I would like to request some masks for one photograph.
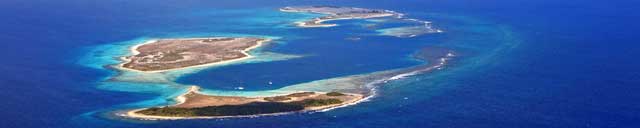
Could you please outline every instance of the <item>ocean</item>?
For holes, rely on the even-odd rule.
[[[125,0],[101,1],[66,0],[55,1],[35,0],[2,0],[0,4],[0,39],[4,44],[0,49],[0,67],[1,127],[58,127],[62,128],[85,127],[231,127],[287,128],[316,127],[358,128],[437,127],[630,127],[640,127],[640,93],[640,61],[635,58],[640,53],[637,34],[640,18],[636,1],[608,1],[494,0],[482,1],[460,0],[351,0],[347,1],[319,0],[278,1],[274,0],[251,1],[247,0],[223,1],[190,0],[186,1],[152,0],[129,1]],[[369,75],[376,72],[411,68],[428,62],[414,59],[420,49],[430,47],[444,48],[455,51],[456,56],[441,69],[410,76],[376,85],[374,96],[359,104],[320,112],[307,112],[273,116],[195,120],[138,120],[119,117],[117,113],[126,109],[173,104],[172,98],[184,92],[187,85],[198,85],[215,95],[270,95],[269,90],[281,90],[294,85],[302,86],[340,82],[354,75]],[[276,40],[255,52],[256,59],[227,65],[156,75],[143,76],[119,72],[107,66],[119,62],[116,57],[129,54],[127,47],[150,39],[204,37],[210,36],[251,36],[272,38]],[[443,31],[409,38],[401,38],[380,34],[385,30],[408,24],[382,20],[352,20],[330,21],[340,26],[328,28],[297,28],[291,23],[317,16],[312,14],[289,13],[277,11],[281,6],[326,5],[384,9],[404,13],[407,17],[431,22],[432,26]]]

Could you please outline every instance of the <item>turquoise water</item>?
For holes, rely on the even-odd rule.
[[[0,16],[7,18],[0,21],[0,37],[6,45],[0,48],[0,57],[9,60],[0,64],[2,90],[0,94],[3,98],[0,126],[7,127],[279,127],[552,127],[637,127],[640,110],[636,94],[639,72],[636,45],[637,18],[635,2],[491,0],[487,1],[314,1],[89,1],[72,0],[56,1],[10,1],[0,1]],[[116,115],[126,109],[175,104],[173,98],[183,93],[192,85],[201,86],[206,94],[236,96],[259,96],[274,95],[303,90],[326,91],[337,89],[351,91],[374,90],[374,96],[361,103],[328,111],[299,113],[275,116],[203,120],[141,121],[121,117]],[[115,71],[110,65],[119,63],[117,57],[129,54],[127,47],[150,40],[164,38],[185,38],[210,36],[246,36],[272,38],[274,42],[251,52],[255,58],[224,65],[159,73],[145,74]],[[419,23],[385,19],[329,21],[341,25],[330,28],[297,28],[292,23],[319,15],[278,12],[279,7],[296,5],[330,5],[385,9],[407,14],[406,17],[431,22],[432,27],[444,31],[440,33],[426,33],[409,38],[392,36],[408,30],[415,31]],[[435,47],[455,51],[455,55],[443,68],[384,82],[391,75],[420,69],[433,62],[416,59],[421,49]]]
[[[119,110],[153,106],[169,105],[175,103],[174,98],[185,91],[188,87],[194,85],[203,87],[203,93],[212,95],[231,96],[246,96],[251,97],[280,95],[300,91],[330,91],[363,92],[375,96],[377,92],[370,92],[376,88],[385,84],[379,81],[395,80],[392,75],[385,78],[386,74],[394,74],[395,70],[408,69],[428,63],[438,63],[418,60],[412,57],[422,48],[435,47],[441,47],[460,52],[468,59],[486,60],[505,47],[520,43],[512,39],[500,42],[491,42],[484,44],[467,44],[464,39],[485,40],[497,40],[509,36],[510,30],[497,26],[462,26],[477,23],[464,17],[453,17],[434,15],[428,17],[455,20],[464,24],[446,30],[455,31],[450,33],[438,33],[431,29],[438,29],[431,26],[425,26],[426,19],[420,22],[389,18],[385,18],[370,20],[348,20],[327,22],[339,24],[339,26],[328,28],[303,28],[295,27],[293,23],[302,20],[312,18],[320,15],[279,12],[276,8],[259,8],[254,10],[262,13],[257,14],[249,14],[253,11],[241,10],[226,10],[213,13],[205,11],[193,13],[193,17],[206,17],[213,16],[231,18],[237,18],[243,21],[221,28],[228,29],[249,29],[253,30],[268,29],[279,29],[274,33],[267,33],[282,36],[209,32],[188,34],[184,33],[173,33],[155,37],[143,37],[128,41],[112,43],[91,47],[88,56],[81,58],[79,63],[87,66],[104,70],[118,70],[109,67],[119,63],[115,58],[125,55],[130,55],[128,47],[150,40],[164,38],[182,38],[216,36],[229,36],[238,37],[245,36],[269,38],[276,40],[268,45],[252,51],[253,58],[227,64],[178,70],[156,73],[145,73],[125,71],[120,70],[100,82],[97,88],[105,90],[138,93],[152,93],[160,96],[152,99],[121,105]],[[472,32],[486,33],[491,36],[476,36],[467,33],[465,38],[452,36],[457,39],[441,42],[435,42],[440,38],[455,32],[466,33]],[[122,118],[126,120],[131,120],[113,114],[115,109],[93,111],[89,113],[101,113],[102,118]],[[463,54],[475,50],[479,51],[490,50],[495,50],[496,52],[488,54]],[[270,28],[255,26],[259,23],[270,24],[278,24]],[[409,38],[405,33],[417,33]],[[258,15],[255,17],[242,17],[242,15]],[[367,27],[362,24],[370,25],[376,27]],[[349,40],[349,38],[358,38],[358,40]],[[243,25],[256,27],[239,27]],[[406,77],[397,77],[401,80]],[[212,28],[221,29],[217,26]]]

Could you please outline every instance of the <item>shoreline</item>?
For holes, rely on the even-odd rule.
[[[260,114],[245,115],[223,116],[197,116],[183,117],[161,116],[147,115],[135,113],[152,107],[143,108],[126,110],[124,113],[116,114],[119,116],[127,118],[142,120],[174,120],[197,119],[209,119],[232,118],[261,117],[259,116],[272,116],[310,112],[324,112],[336,109],[350,106],[369,101],[371,98],[376,97],[377,90],[375,86],[379,84],[383,84],[388,82],[397,80],[424,73],[442,69],[447,64],[449,60],[456,56],[455,52],[446,49],[432,48],[424,48],[423,51],[430,51],[427,53],[423,53],[430,55],[423,58],[429,62],[429,63],[411,68],[398,70],[385,73],[378,74],[372,77],[380,76],[382,79],[371,81],[361,86],[374,86],[370,91],[370,93],[344,93],[355,96],[357,97],[350,99],[338,104],[333,104],[324,106],[310,107],[300,110],[295,111]],[[191,86],[188,91],[174,98],[176,104],[170,106],[177,106],[183,104],[188,100],[187,95],[194,93],[209,96],[216,96],[199,93],[200,88],[197,86]],[[318,93],[317,95],[327,94],[323,91],[308,91]],[[252,97],[261,99],[266,98],[271,96],[261,96],[259,97]],[[219,97],[225,97],[224,95]]]
[[[343,20],[365,19],[375,18],[388,17],[396,15],[399,15],[397,14],[380,14],[382,15],[377,15],[362,17],[350,17],[340,18],[322,19],[316,18],[309,20],[303,21],[299,21],[295,22],[298,27],[310,28],[317,27],[334,27],[339,25],[337,24],[322,24],[322,22],[330,21]],[[308,25],[307,22],[312,22],[316,25]],[[316,12],[310,12],[313,13],[318,13]],[[334,14],[330,14],[328,15],[332,15]],[[325,13],[320,13],[323,14]]]
[[[397,17],[401,17],[405,14],[394,12],[396,11],[385,10],[380,10],[385,12],[384,13],[372,15],[364,16],[352,16],[340,17],[339,13],[333,12],[314,11],[312,10],[305,10],[285,9],[291,7],[282,7],[284,8],[279,8],[279,11],[283,12],[294,13],[308,13],[321,14],[325,16],[321,16],[306,20],[300,21],[295,22],[296,26],[299,27],[307,28],[320,27],[334,27],[339,25],[337,24],[322,24],[322,22],[340,20],[364,19],[375,18],[388,17],[393,16]],[[322,18],[326,18],[328,17],[337,17],[339,18],[320,19]],[[313,21],[314,25],[310,25],[306,23]],[[350,8],[353,9],[364,9],[362,8]]]
[[[171,105],[173,106],[185,103],[187,99],[186,96],[187,95],[193,93],[197,93],[200,88],[199,86],[190,86],[187,92],[184,93],[180,95],[173,99],[177,102],[176,103],[175,105]]]
[[[421,25],[413,25],[409,27],[397,27],[381,29],[376,30],[378,33],[378,35],[391,36],[402,38],[410,38],[425,34],[436,33],[440,33],[444,31],[436,29],[431,26],[431,22],[412,18],[406,18],[405,14],[390,10],[375,9],[371,9],[352,7],[326,6],[301,6],[297,7],[293,6],[288,6],[278,9],[282,12],[295,13],[320,14],[320,16],[316,16],[312,18],[308,19],[300,20],[294,22],[296,27],[305,28],[325,28],[339,26],[339,24],[323,24],[323,22],[330,21],[341,20],[364,19],[382,18],[387,17],[391,17],[395,19],[411,22],[419,23]],[[392,30],[395,28],[400,31],[405,31],[403,32],[393,32],[379,31],[384,29]],[[371,13],[366,11],[376,11]],[[408,30],[400,30],[404,28]]]
[[[146,115],[137,113],[137,112],[153,107],[142,108],[127,110],[123,113],[117,115],[121,116],[134,119],[145,120],[172,120],[195,119],[208,119],[231,118],[255,117],[264,116],[271,116],[291,114],[295,113],[314,112],[312,111],[322,112],[338,108],[354,105],[365,101],[371,97],[371,95],[367,96],[362,94],[348,93],[343,94],[353,95],[357,97],[357,98],[352,99],[339,104],[335,104],[323,106],[312,107],[306,108],[302,110],[297,111],[283,112],[272,113],[262,114],[242,115],[228,116],[203,116],[181,117],[164,116]],[[178,103],[171,105],[172,106],[177,106],[185,103],[187,99],[186,96],[193,93],[204,95],[204,94],[199,93],[200,87],[196,86],[191,86],[188,91],[173,99]],[[314,92],[319,93],[326,94],[327,93],[321,92]],[[264,97],[255,97],[258,98],[266,98]],[[211,96],[210,94],[206,96]],[[318,94],[316,95],[322,95]]]
[[[193,68],[202,67],[206,67],[226,64],[238,61],[249,59],[255,57],[249,53],[250,51],[260,47],[263,46],[266,42],[270,42],[274,39],[265,38],[267,39],[261,40],[256,42],[256,45],[249,47],[246,48],[240,51],[244,56],[239,58],[231,59],[222,61],[203,64],[189,66],[177,68],[160,70],[148,71],[143,71],[124,67],[124,64],[131,62],[131,60],[126,58],[125,56],[119,58],[122,62],[114,66],[113,67],[120,70],[143,73],[158,73],[177,70]],[[131,54],[130,56],[136,55],[141,53],[137,50],[140,46],[152,43],[154,43],[162,39],[153,39],[130,47],[129,50]],[[179,40],[198,39],[211,39],[209,38],[174,38]]]
[[[335,104],[327,104],[324,106],[306,107],[301,110],[286,111],[271,113],[243,115],[235,115],[227,116],[223,115],[217,116],[200,116],[194,115],[182,116],[165,116],[149,113],[149,115],[143,114],[144,112],[140,112],[151,108],[164,107],[182,107],[178,105],[183,105],[187,106],[191,103],[190,98],[190,94],[196,94],[214,97],[229,97],[225,96],[208,95],[201,93],[199,86],[190,86],[187,91],[177,96],[172,98],[176,103],[166,106],[154,106],[142,108],[123,110],[115,114],[118,116],[132,119],[143,120],[173,120],[196,119],[242,118],[247,117],[273,116],[298,113],[313,112],[324,112],[339,108],[355,105],[367,101],[376,96],[376,85],[408,77],[425,72],[441,69],[446,63],[446,61],[455,55],[451,51],[447,55],[434,61],[429,61],[429,64],[412,68],[398,70],[380,74],[382,79],[367,82],[360,86],[373,86],[368,93],[356,92],[344,93],[353,96],[349,99],[343,99],[343,102]],[[121,63],[110,66],[116,69],[123,71],[127,71],[143,73],[160,73],[178,70],[227,64],[256,57],[250,54],[251,51],[265,45],[264,43],[274,40],[269,38],[262,38],[254,42],[257,43],[241,50],[235,50],[240,52],[243,56],[236,58],[209,63],[162,70],[144,71],[123,67],[133,60],[128,57],[140,54],[137,49],[142,46],[160,41],[165,39],[151,39],[129,47],[130,55],[120,57]],[[281,11],[288,12],[295,12],[312,13],[327,14],[327,16],[316,17],[312,19],[295,22],[298,27],[331,27],[338,26],[338,24],[323,24],[323,22],[339,20],[366,19],[395,16],[397,18],[402,18],[403,14],[385,10],[383,10],[389,13],[375,15],[359,16],[349,16],[337,17],[337,14],[316,12],[300,11],[290,11],[281,9]],[[307,91],[308,89],[300,89],[306,92],[311,92],[320,93],[320,96],[330,91],[321,90]],[[168,38],[168,40],[173,39],[181,40],[198,39],[212,39],[210,38]],[[253,98],[262,99],[272,97],[268,96],[250,97],[240,96],[244,98]],[[198,102],[211,106],[220,106],[218,105],[207,104],[207,102]],[[230,102],[218,102],[227,105]],[[211,37],[214,38],[222,38],[220,37]],[[428,24],[428,22],[423,23]],[[291,92],[291,94],[296,92]]]

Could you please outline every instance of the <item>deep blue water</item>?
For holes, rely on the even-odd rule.
[[[602,1],[500,0],[478,1],[465,0],[393,1],[250,1],[241,0],[233,1],[150,1],[93,1],[71,0],[55,1],[33,0],[29,1],[5,0],[0,2],[0,39],[4,45],[0,49],[0,57],[4,60],[0,65],[0,87],[2,127],[259,127],[498,127],[640,127],[640,93],[640,61],[635,58],[640,54],[637,33],[640,29],[637,1]],[[279,36],[284,43],[271,46],[268,51],[287,54],[306,55],[301,58],[282,61],[236,65],[210,69],[178,78],[178,83],[200,85],[206,88],[226,90],[240,85],[247,86],[247,90],[267,90],[309,81],[407,67],[419,64],[409,56],[421,47],[438,46],[455,50],[461,55],[443,70],[412,77],[382,85],[378,96],[367,102],[322,113],[306,113],[267,117],[214,120],[152,121],[134,121],[111,118],[105,112],[115,110],[127,104],[159,97],[156,92],[136,93],[106,90],[98,88],[103,79],[113,75],[113,71],[91,68],[79,62],[93,47],[145,37],[177,37],[199,35],[216,35],[221,33]],[[277,12],[276,8],[291,5],[333,5],[388,9],[408,14],[409,17],[431,21],[446,32],[410,38],[375,36],[375,32],[358,26],[365,21],[336,21],[343,26],[326,29],[296,29],[285,26],[293,19],[302,16]],[[364,37],[359,41],[344,40],[353,36]],[[274,86],[259,86],[269,81],[275,82]]]

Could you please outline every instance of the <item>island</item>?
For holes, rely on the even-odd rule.
[[[199,86],[190,86],[188,91],[175,98],[176,104],[167,106],[159,106],[126,111],[128,117],[143,119],[180,119],[233,117],[276,114],[327,109],[356,102],[363,99],[364,95],[360,94],[333,92],[295,91],[278,93],[284,95],[274,95],[258,97],[220,96],[201,93]],[[264,42],[270,41],[271,39],[251,37],[212,37],[208,38],[185,38],[163,39],[153,40],[133,46],[129,49],[133,54],[121,57],[122,62],[119,69],[126,71],[135,71],[143,74],[167,71],[199,66],[226,63],[252,57],[248,52],[249,51],[263,45]]]
[[[137,45],[131,48],[133,55],[120,58],[124,61],[120,66],[120,67],[131,70],[147,72],[158,72],[175,69],[224,63],[237,60],[245,59],[251,57],[247,52],[262,45],[263,42],[271,41],[270,39],[249,37],[212,37],[210,38],[196,38],[174,39],[162,39],[149,41],[145,43]]]
[[[374,86],[376,85],[422,73],[442,69],[448,60],[454,56],[452,51],[440,48],[426,48],[416,54],[418,59],[425,60],[425,64],[415,66],[407,68],[375,72],[373,73],[348,76],[297,84],[255,95],[251,93],[243,94],[211,92],[192,85],[182,85],[174,82],[164,81],[168,84],[175,85],[189,90],[174,98],[175,103],[164,105],[120,111],[119,115],[132,118],[145,120],[166,119],[200,119],[238,117],[248,117],[266,115],[274,115],[299,112],[329,110],[335,108],[355,104],[375,95]],[[153,40],[130,47],[131,55],[119,56],[122,62],[115,68],[124,71],[119,74],[125,74],[129,72],[136,72],[122,77],[142,78],[154,80],[165,80],[164,76],[173,77],[175,72],[181,73],[186,68],[223,64],[254,57],[248,52],[263,45],[263,43],[271,41],[271,39],[254,37],[210,37],[208,38],[184,38],[162,39]],[[397,20],[406,21],[419,26],[399,27],[382,29],[382,34],[400,37],[411,37],[437,30],[431,27],[430,22],[403,18],[403,14],[387,10],[357,8],[353,7],[319,6],[280,7],[280,11],[291,12],[303,12],[325,14],[308,21],[298,22],[299,27],[327,27],[336,26],[336,24],[323,24],[324,21],[348,19],[360,19],[384,17],[393,17]],[[362,38],[357,36],[344,38],[348,40],[357,41]]]
[[[302,27],[330,27],[337,26],[337,24],[323,24],[322,22],[334,20],[355,19],[361,19],[374,18],[396,16],[401,18],[402,14],[387,10],[375,9],[370,9],[351,7],[326,6],[296,6],[294,7],[284,7],[279,9],[280,11],[287,12],[297,12],[310,13],[325,14],[326,16],[319,17],[306,21],[297,22],[297,26]]]
[[[441,69],[454,55],[453,51],[444,48],[432,47],[427,47],[416,53],[415,58],[426,61],[426,64],[403,69],[376,72],[365,75],[348,76],[320,82],[329,82],[323,84],[322,89],[318,89],[316,84],[312,82],[305,84],[294,85],[290,88],[281,90],[274,93],[258,96],[245,95],[239,96],[234,96],[206,93],[197,86],[187,86],[188,90],[172,99],[176,102],[169,105],[154,106],[143,108],[139,108],[122,111],[118,114],[125,117],[144,120],[203,119],[238,117],[248,117],[268,115],[275,115],[300,112],[328,110],[339,107],[355,104],[373,95],[372,86],[422,73]],[[223,63],[252,56],[246,52],[260,46],[268,39],[249,37],[213,37],[207,38],[163,39],[150,41],[131,47],[132,55],[123,57],[122,67],[128,70],[144,71],[140,74],[147,74],[147,71],[157,71],[175,69],[218,63]]]
[[[197,86],[191,86],[188,92],[176,98],[179,103],[175,105],[148,108],[132,110],[127,112],[127,116],[136,118],[147,119],[196,119],[213,118],[236,117],[260,115],[271,115],[288,113],[293,112],[309,111],[325,109],[353,103],[361,100],[364,96],[360,94],[333,92],[324,93],[322,92],[298,92],[285,95],[266,97],[246,97],[224,96],[216,96],[201,94]]]

